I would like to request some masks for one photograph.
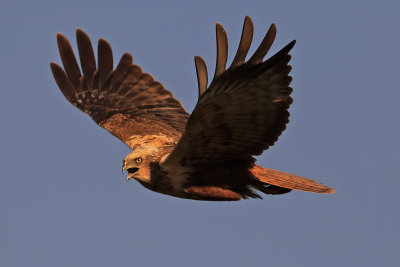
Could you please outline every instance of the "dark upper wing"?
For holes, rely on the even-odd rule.
[[[288,76],[291,68],[288,64],[290,58],[289,51],[293,48],[295,41],[290,43],[275,55],[263,62],[263,58],[273,43],[276,33],[275,25],[271,26],[259,47],[251,58],[245,63],[245,58],[251,43],[253,32],[253,25],[250,18],[246,16],[239,48],[231,66],[225,71],[227,56],[227,36],[221,25],[217,24],[217,61],[214,79],[207,90],[207,74],[205,62],[199,57],[195,57],[199,88],[199,100],[192,114],[189,119],[184,133],[174,149],[162,164],[166,167],[176,165],[217,164],[221,162],[231,161],[253,163],[252,156],[261,154],[263,150],[274,144],[285,128],[289,117],[288,109],[292,101],[290,95],[292,90],[289,86],[292,77]]]
[[[143,72],[139,66],[132,64],[132,56],[128,53],[124,54],[115,70],[113,68],[113,58],[111,48],[107,41],[100,39],[98,43],[98,60],[97,67],[90,39],[82,30],[78,29],[76,33],[82,71],[82,75],[70,44],[67,38],[61,34],[57,34],[58,46],[65,71],[55,63],[50,63],[55,80],[65,97],[74,105],[82,111],[90,115],[94,121],[132,148],[139,142],[160,137],[163,143],[176,142],[183,131],[189,115],[184,109],[181,103],[167,90],[149,74]]]

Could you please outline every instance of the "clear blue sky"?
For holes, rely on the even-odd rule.
[[[0,266],[58,266],[321,266],[400,266],[399,246],[400,232],[399,198],[400,134],[399,116],[400,6],[397,1],[181,1],[71,1],[2,1],[0,12],[1,49],[0,54],[0,166]],[[295,38],[298,42],[292,52],[294,102],[290,109],[292,120],[276,145],[259,157],[259,164],[316,179],[339,190],[337,194],[330,196],[301,192],[233,203],[211,203],[177,199],[148,191],[132,180],[128,184],[121,172],[121,161],[130,150],[65,100],[53,80],[49,67],[49,61],[59,62],[55,33],[62,32],[75,43],[75,28],[83,28],[95,42],[100,36],[109,40],[118,59],[126,50],[133,54],[134,62],[161,81],[191,112],[197,98],[197,87],[193,57],[196,53],[204,58],[213,72],[215,57],[215,22],[222,22],[228,34],[231,60],[238,43],[245,14],[251,16],[255,26],[255,41],[251,51],[257,46],[271,23],[276,23],[279,32],[272,53]]]

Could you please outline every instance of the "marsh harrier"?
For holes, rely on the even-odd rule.
[[[201,57],[195,56],[194,60],[198,79],[199,96],[198,101],[191,115],[186,112],[181,103],[152,76],[133,63],[132,56],[128,53],[124,54],[114,70],[111,46],[104,38],[98,41],[97,65],[90,39],[86,33],[78,29],[76,34],[81,70],[68,40],[63,34],[57,34],[58,46],[64,70],[55,63],[49,63],[55,79],[64,96],[76,107],[87,114],[99,125],[118,138],[133,150],[123,161],[123,170],[128,172],[127,180],[133,178],[150,190],[181,198],[200,200],[230,201],[251,198],[262,198],[257,191],[267,194],[282,194],[290,192],[292,189],[327,194],[335,190],[312,180],[256,165],[253,156],[259,155],[276,142],[288,123],[289,114],[288,109],[292,101],[290,83],[292,79],[289,75],[291,68],[288,64],[291,57],[289,53],[296,41],[291,42],[267,60],[263,60],[274,41],[277,28],[272,24],[260,45],[249,59],[245,61],[253,36],[253,24],[250,18],[246,16],[239,46],[231,65],[226,69],[228,45],[226,32],[220,24],[216,24],[217,56],[214,78],[208,86],[207,66]]]

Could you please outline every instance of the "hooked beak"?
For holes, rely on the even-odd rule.
[[[124,161],[122,168],[122,173],[123,175],[126,169],[126,165]]]
[[[126,181],[130,181],[128,180],[135,177],[133,177],[134,173],[135,173],[140,169],[136,167],[130,167],[126,166],[126,165],[125,163],[122,167],[122,173],[124,174],[127,169],[128,173],[128,174],[126,178]]]

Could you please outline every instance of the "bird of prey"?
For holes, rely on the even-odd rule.
[[[143,72],[139,66],[134,64],[132,55],[126,52],[114,70],[111,46],[106,40],[99,38],[97,64],[91,42],[87,34],[79,28],[76,32],[81,71],[68,40],[63,34],[57,33],[57,42],[64,70],[54,62],[49,63],[55,80],[65,97],[76,107],[87,114],[99,125],[118,138],[133,150],[123,160],[122,170],[128,172],[127,180],[134,179],[148,189],[175,197],[198,200],[221,201],[233,201],[250,198],[261,198],[260,192],[273,195],[289,193],[292,189],[327,194],[336,191],[313,180],[256,165],[254,157],[273,145],[287,126],[289,115],[288,109],[292,101],[290,83],[292,79],[289,75],[291,67],[288,63],[291,57],[289,53],[296,43],[293,41],[267,60],[263,60],[274,41],[276,34],[276,26],[272,24],[255,53],[246,61],[245,59],[251,44],[253,35],[253,24],[251,18],[245,17],[241,38],[237,52],[230,66],[226,68],[228,45],[226,32],[220,24],[216,23],[217,56],[214,76],[209,86],[206,63],[198,55],[194,58],[198,82],[199,96],[198,101],[191,115],[187,113],[180,102],[151,75]]]

